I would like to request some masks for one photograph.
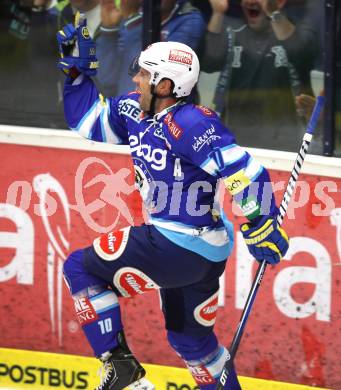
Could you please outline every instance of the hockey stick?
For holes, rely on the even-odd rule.
[[[278,225],[281,225],[286,214],[289,203],[292,195],[308,149],[322,109],[324,104],[324,96],[318,96],[317,100],[305,133],[302,142],[301,146],[296,158],[286,190],[279,208],[279,213],[277,217]],[[234,336],[229,350],[229,354],[226,360],[217,385],[215,390],[223,390],[232,367],[235,356],[240,343],[245,326],[259,287],[260,287],[266,269],[267,263],[264,259],[259,266],[244,308],[241,317],[237,330]]]

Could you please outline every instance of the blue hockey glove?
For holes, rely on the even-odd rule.
[[[249,251],[257,261],[261,261],[265,260],[267,263],[274,264],[278,263],[288,250],[289,242],[288,236],[284,230],[278,226],[276,219],[269,216],[264,216],[255,227],[249,223],[241,224],[241,231]]]
[[[80,72],[86,75],[91,76],[96,75],[99,64],[96,55],[96,48],[94,43],[89,34],[86,24],[86,20],[83,20],[78,27],[75,28],[71,23],[67,25],[57,33],[57,38],[60,56],[61,58],[58,63],[58,68],[62,69],[67,75],[72,68],[76,68]],[[77,55],[73,52],[76,46],[78,46],[78,51]]]

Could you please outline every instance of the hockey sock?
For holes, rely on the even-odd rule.
[[[83,250],[77,250],[70,254],[64,264],[63,270],[65,279],[74,300],[76,313],[80,324],[91,346],[98,357],[114,348],[118,345],[117,338],[117,334],[122,328],[120,309],[117,295],[104,284],[103,280],[94,275],[87,273],[83,264]]]
[[[118,345],[116,334],[123,328],[121,318],[120,309],[117,296],[113,291],[102,288],[100,292],[98,288],[94,295],[89,294],[84,294],[84,290],[73,296],[78,319],[87,338],[97,357],[99,357],[104,353],[110,351]]]
[[[214,390],[218,381],[225,362],[228,355],[228,352],[226,348],[218,344],[216,337],[213,333],[203,337],[191,337],[180,333],[168,331],[168,338],[172,346],[182,358],[185,362],[191,374],[201,390]],[[241,390],[235,370],[233,368],[228,377],[224,389],[229,390]]]

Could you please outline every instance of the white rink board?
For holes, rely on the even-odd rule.
[[[129,154],[129,146],[104,144],[87,140],[73,132],[66,130],[57,130],[38,128],[11,126],[5,125],[0,125],[0,143],[4,143],[45,147],[69,149],[98,152],[125,154]],[[252,156],[253,156],[262,164],[269,169],[291,172],[297,153],[254,148],[246,148]],[[301,172],[303,173],[337,178],[341,178],[341,158],[309,155],[309,150]]]

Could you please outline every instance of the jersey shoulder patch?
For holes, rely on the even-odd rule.
[[[118,103],[118,110],[119,114],[124,116],[125,117],[130,119],[137,123],[140,123],[141,119],[142,110],[141,110],[139,101],[138,100],[138,95],[124,95],[126,96],[122,96]]]
[[[212,110],[205,106],[199,105],[195,105],[196,109],[198,110],[202,113],[207,117],[215,117],[216,115],[216,113]]]

